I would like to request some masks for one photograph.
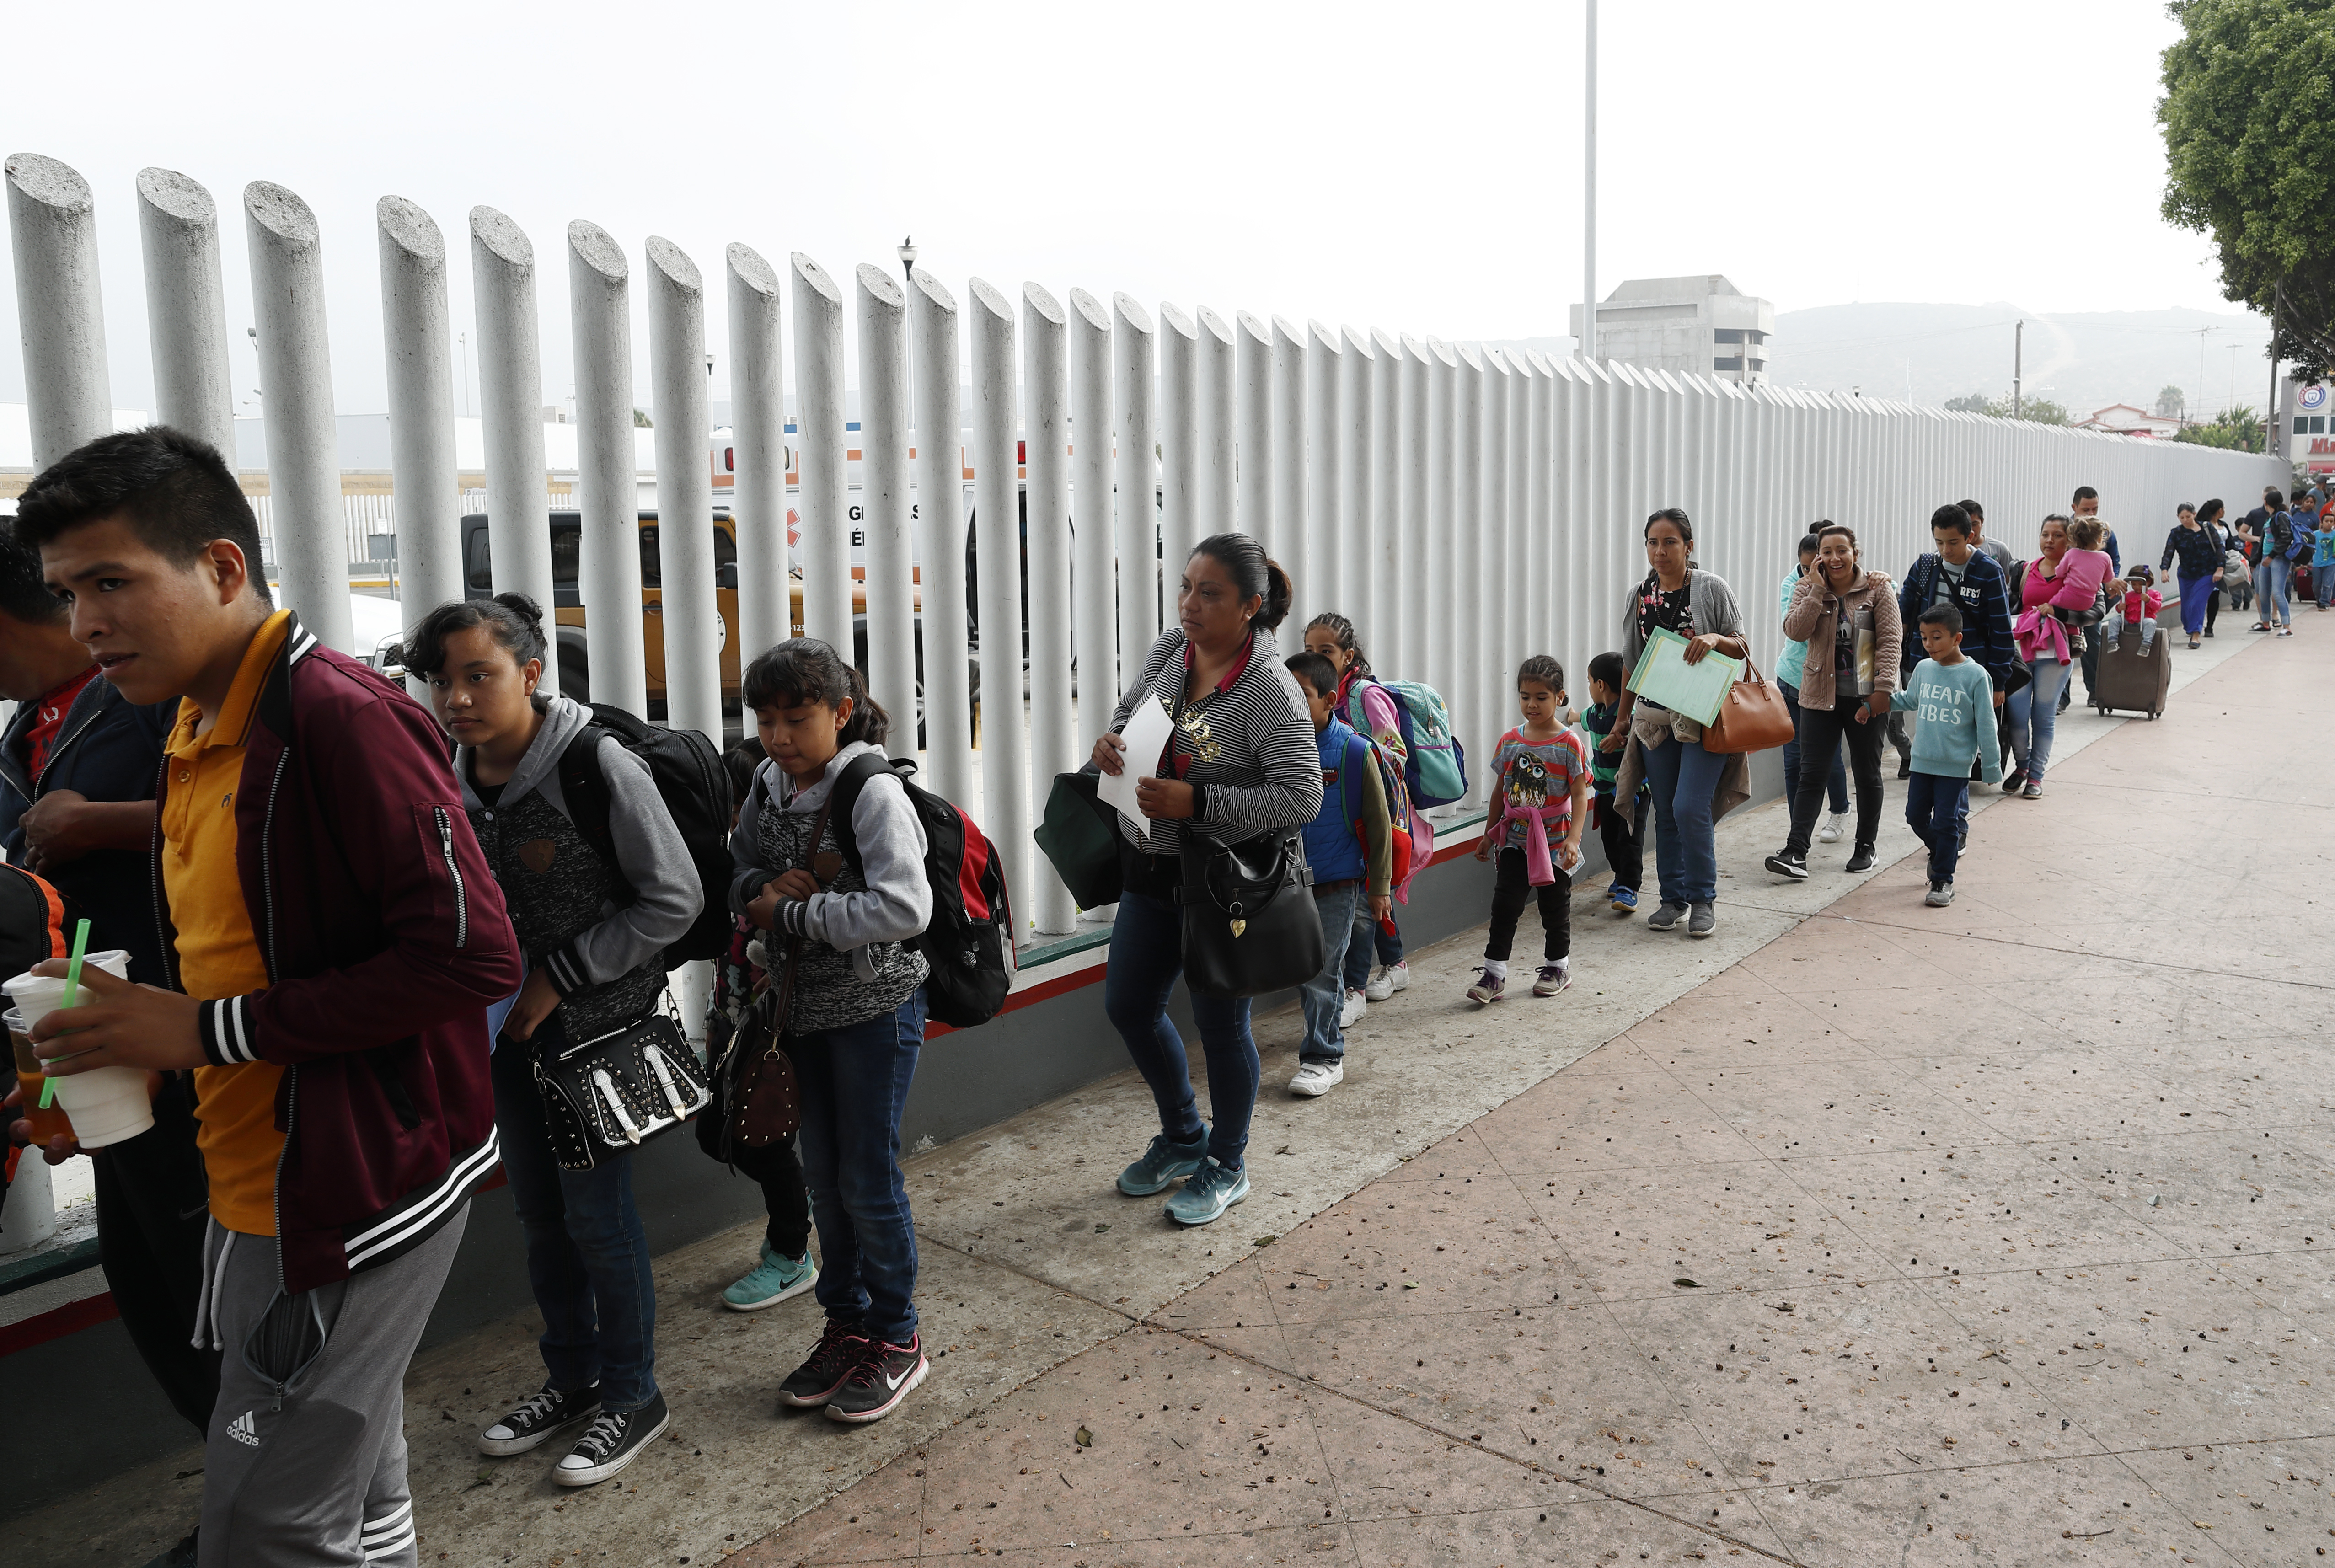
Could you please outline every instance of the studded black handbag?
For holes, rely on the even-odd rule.
[[[1327,955],[1301,835],[1293,830],[1265,835],[1232,846],[1187,841],[1181,854],[1182,880],[1175,895],[1183,911],[1183,974],[1193,994],[1222,999],[1249,998],[1300,985],[1321,973]]]

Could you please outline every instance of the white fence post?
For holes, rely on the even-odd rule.
[[[1161,629],[1159,512],[1157,496],[1160,477],[1155,444],[1154,326],[1138,302],[1123,293],[1113,295],[1112,382],[1115,416],[1114,468],[1119,644],[1123,682],[1109,693],[1113,708],[1119,692],[1138,676]],[[1100,725],[1090,716],[1085,728],[1100,735]]]
[[[853,597],[849,564],[842,296],[835,283],[814,260],[799,252],[790,255],[795,324],[799,533],[798,563],[802,576],[803,634],[827,642],[848,662],[854,658]]]
[[[950,800],[969,804],[976,794],[972,750],[974,707],[970,673],[957,306],[948,290],[928,272],[916,268],[908,292],[916,381],[916,536],[919,574],[928,788]]]
[[[1049,291],[1035,283],[1025,283],[1022,292],[1023,385],[1025,390],[1027,605],[1030,677],[1029,770],[1032,793],[1078,765],[1072,694],[1071,557],[1073,546],[1070,503],[1070,415],[1065,313]],[[1032,911],[1039,933],[1063,934],[1074,929],[1076,909],[1068,889],[1047,861],[1033,856],[1029,862],[1034,885]]]
[[[1110,315],[1099,299],[1080,288],[1069,293],[1068,353],[1070,377],[1071,501],[1073,605],[1071,618],[1077,680],[1075,695],[1090,726],[1097,704],[1112,705],[1119,690],[1118,676],[1112,482]],[[1074,766],[1078,733],[1071,736]]]
[[[1342,610],[1336,600],[1342,572],[1343,542],[1341,537],[1344,466],[1341,457],[1342,359],[1339,336],[1317,320],[1307,323],[1307,395],[1306,411],[1308,489],[1303,580],[1293,575],[1293,601],[1290,619],[1300,625],[1323,610]]]
[[[12,247],[34,469],[38,472],[89,440],[112,431],[112,419],[93,203],[90,189],[76,170],[55,160],[36,154],[15,154],[5,160]]]
[[[645,635],[641,615],[628,613],[627,606],[643,602],[628,260],[620,245],[597,225],[578,218],[567,230],[571,328],[577,415],[579,539],[578,595],[586,613],[585,680],[567,682],[571,694],[605,702],[645,718],[647,711]]]
[[[1159,320],[1158,435],[1160,450],[1160,519],[1163,624],[1175,620],[1175,603],[1182,566],[1203,534],[1199,530],[1204,506],[1200,496],[1197,335],[1194,322],[1172,303],[1162,302]]]
[[[1339,578],[1334,589],[1339,611],[1359,624],[1370,625],[1369,586],[1376,548],[1370,525],[1373,515],[1371,488],[1375,469],[1371,442],[1373,429],[1374,355],[1369,334],[1342,327],[1341,444],[1342,458]]]
[[[440,227],[418,204],[392,195],[380,198],[376,211],[390,421],[391,458],[402,627],[410,632],[432,607],[465,597],[465,581],[460,528],[460,491],[456,456],[451,321],[446,283],[446,248]],[[426,700],[426,682],[409,673],[407,688],[419,700]]]
[[[542,420],[542,397],[534,255],[531,242],[517,224],[495,208],[480,206],[470,212],[473,284],[476,297],[481,413],[486,450],[487,504],[494,588],[527,594],[548,613],[554,598]],[[545,670],[544,688],[557,691],[556,659]]]
[[[710,463],[702,276],[692,259],[670,240],[651,235],[644,245],[654,431],[664,663],[669,726],[698,729],[719,748],[723,740],[720,649],[725,632],[717,606]]]
[[[1275,495],[1273,508],[1275,519],[1274,538],[1267,553],[1283,566],[1300,598],[1313,563],[1306,553],[1311,522],[1307,452],[1309,375],[1305,334],[1277,315],[1272,319],[1274,396],[1270,434]]]
[[[1197,312],[1197,342],[1199,506],[1196,513],[1196,539],[1233,529],[1237,517],[1235,455],[1236,407],[1235,344],[1231,329],[1213,309],[1203,305]]]
[[[788,539],[780,281],[775,269],[751,247],[732,241],[725,249],[733,473],[732,508],[737,551],[737,657],[741,670],[792,633],[792,596]]]
[[[296,611],[305,627],[331,647],[348,653],[369,652],[354,647],[324,281],[316,221],[306,204],[293,191],[259,180],[247,187],[244,198],[269,462],[271,537],[284,604]]]
[[[1270,557],[1275,547],[1274,515],[1276,470],[1273,445],[1274,350],[1269,328],[1256,317],[1244,310],[1235,315],[1238,417],[1235,452],[1239,530],[1256,539]]]
[[[1400,520],[1402,474],[1404,350],[1395,335],[1374,329],[1372,338],[1370,516],[1368,535],[1371,546],[1365,567],[1367,588],[1363,607],[1368,619],[1370,643],[1391,656],[1398,647],[1399,597],[1402,580]]]
[[[1424,341],[1406,333],[1401,339],[1400,500],[1396,533],[1399,540],[1423,541],[1429,538],[1429,381],[1432,361]],[[1377,667],[1392,678],[1425,679],[1429,663],[1429,574],[1425,559],[1438,552],[1426,548],[1416,553],[1411,565],[1399,573],[1398,614]]]
[[[1478,671],[1482,701],[1481,736],[1487,756],[1492,739],[1507,729],[1512,700],[1507,672],[1518,653],[1520,634],[1509,616],[1510,579],[1522,575],[1513,516],[1512,407],[1519,388],[1507,354],[1498,349],[1483,348],[1485,399],[1483,415],[1484,489],[1481,555],[1478,557],[1476,590],[1468,596],[1476,611],[1480,663]]]
[[[1486,428],[1487,373],[1483,356],[1477,344],[1458,344],[1454,379],[1454,481],[1452,553],[1459,576],[1450,586],[1452,613],[1457,618],[1454,727],[1468,746],[1482,748],[1495,731],[1487,730],[1493,715],[1485,709],[1487,638],[1491,631],[1484,609],[1483,580],[1490,542],[1486,525]],[[1473,769],[1468,803],[1474,804],[1487,793],[1482,767]]]
[[[1448,344],[1432,337],[1427,341],[1427,440],[1425,539],[1439,542],[1424,552],[1428,585],[1419,676],[1443,695],[1456,731],[1465,693],[1460,687],[1459,632],[1462,618],[1457,600],[1462,569],[1455,516],[1458,484],[1458,361]]]
[[[218,450],[231,469],[237,467],[217,208],[207,189],[181,173],[157,168],[141,169],[136,181],[158,421],[204,440]]]
[[[1014,311],[1006,295],[977,277],[970,282],[977,585],[983,671],[982,740],[983,828],[996,848],[1014,909],[1021,911],[1017,944],[1026,934],[1035,906],[1031,866],[1029,766],[1022,704],[1020,492],[1016,464],[1017,412]]]
[[[886,269],[862,263],[856,270],[861,458],[860,531],[866,542],[864,591],[867,675],[870,695],[893,719],[887,748],[893,757],[914,758],[918,749],[914,552],[910,522],[910,402],[904,291]]]

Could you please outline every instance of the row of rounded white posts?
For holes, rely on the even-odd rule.
[[[967,644],[957,512],[965,460],[974,470],[980,585],[993,699],[975,787],[964,660],[924,659],[930,784],[979,809],[1037,931],[1069,929],[1070,898],[1031,849],[1030,819],[1050,775],[1075,764],[1158,633],[1190,546],[1211,531],[1245,529],[1283,561],[1297,589],[1284,652],[1313,614],[1334,609],[1355,620],[1381,673],[1435,684],[1478,760],[1511,718],[1514,663],[1534,652],[1556,653],[1581,702],[1590,655],[1618,645],[1626,588],[1644,572],[1639,531],[1656,506],[1681,506],[1697,523],[1699,561],[1734,584],[1763,668],[1779,649],[1772,596],[1799,534],[1818,517],[1857,526],[1872,565],[1898,573],[1927,545],[1927,516],[1939,501],[1973,496],[2019,555],[2031,551],[2033,521],[2085,481],[2152,547],[2175,499],[2245,492],[2275,477],[2265,460],[1843,397],[1417,338],[1160,306],[1025,286],[1020,303],[974,279],[968,305],[973,410],[960,409],[958,303],[936,278],[856,271],[868,662],[875,697],[898,716],[894,750],[916,749],[917,607],[926,654]],[[316,223],[296,195],[260,182],[245,192],[284,596],[333,642],[349,641]],[[406,602],[422,606],[461,595],[444,241],[420,207],[386,197],[376,211]],[[20,155],[6,167],[37,463],[104,431],[109,418],[91,195],[64,165]],[[483,207],[470,215],[496,583],[548,603],[533,246],[508,218]],[[579,220],[567,231],[581,456],[585,603],[637,604],[629,260],[605,231]],[[751,247],[726,250],[741,651],[748,659],[790,629],[780,276]],[[184,177],[150,169],[138,180],[160,416],[227,447],[233,439],[216,215],[207,192]],[[843,293],[810,257],[790,257],[803,617],[807,633],[851,646]],[[688,256],[655,237],[644,245],[661,518],[709,516],[702,278]],[[710,530],[663,528],[663,601],[670,720],[720,736],[719,647]],[[595,696],[638,710],[644,699],[640,619],[603,614],[587,624]],[[1029,723],[1013,722],[1014,626],[1029,624]],[[1026,489],[1030,599],[1020,599],[1017,489]],[[1087,702],[1072,724],[1073,650]]]

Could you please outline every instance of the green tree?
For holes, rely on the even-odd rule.
[[[1948,411],[1983,414],[1991,412],[1990,400],[1981,392],[1949,399],[1944,406]]]
[[[2156,111],[2168,153],[2168,179],[2161,211],[2169,223],[2210,236],[2217,249],[2225,298],[2248,305],[2274,321],[2272,353],[2317,375],[2335,368],[2335,160],[2325,152],[2328,126],[2335,121],[2335,0],[2174,0],[2166,8],[2184,34],[2162,56],[2163,97]]]
[[[2248,406],[2224,410],[2210,421],[2185,427],[2173,438],[2177,441],[2231,450],[2259,453],[2262,450],[2263,428],[2258,413]]]
[[[2185,393],[2178,385],[2168,383],[2160,389],[2156,401],[2155,411],[2159,417],[2180,418],[2185,414]]]
[[[2070,422],[2069,412],[2063,405],[2052,400],[2030,396],[2021,399],[2018,413],[2014,417],[2012,401],[2008,397],[1989,397],[1982,393],[1972,393],[1951,399],[1944,405],[1947,410],[1982,414],[2005,420],[2016,417],[2024,421],[2063,426]]]
[[[636,406],[634,411],[635,428],[652,428],[654,421],[648,411]]]

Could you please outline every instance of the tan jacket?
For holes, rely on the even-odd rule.
[[[1843,612],[1871,625],[1873,634],[1871,691],[1882,708],[1898,682],[1903,632],[1897,605],[1886,574],[1868,571],[1863,583],[1836,599],[1824,581],[1821,570],[1813,570],[1799,580],[1782,621],[1784,637],[1807,644],[1798,702],[1803,708],[1831,711],[1836,706],[1834,652],[1837,615]]]

